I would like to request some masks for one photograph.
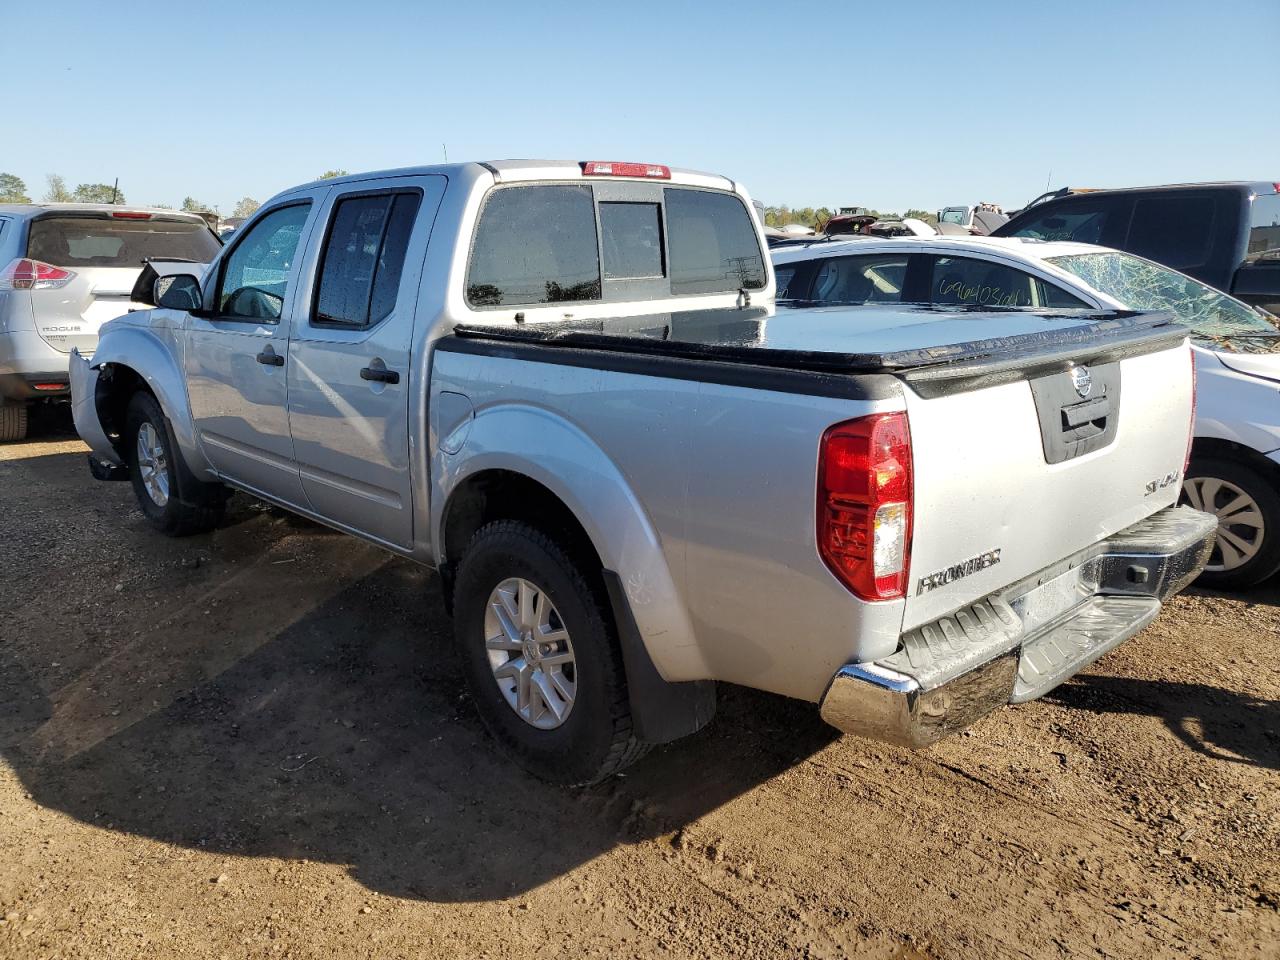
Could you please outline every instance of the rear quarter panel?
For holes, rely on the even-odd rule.
[[[870,403],[494,357],[467,356],[436,350],[433,358],[432,403],[445,391],[468,395],[475,412],[460,452],[450,455],[432,439],[434,530],[448,493],[477,470],[499,467],[524,472],[553,489],[581,520],[605,565],[619,573],[646,646],[661,675],[669,681],[717,678],[816,702],[838,667],[851,660],[885,656],[896,648],[903,603],[858,604],[821,562],[815,546],[815,474],[819,440],[827,425],[881,408],[901,408],[901,397]]]

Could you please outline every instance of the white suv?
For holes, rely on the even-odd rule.
[[[221,243],[199,215],[118,205],[64,203],[0,205],[0,441],[21,440],[26,436],[28,405],[41,400],[69,397],[68,356],[74,346],[85,356],[94,352],[101,323],[135,308],[151,305],[134,301],[132,291],[147,260],[178,260],[207,265],[221,248]]]

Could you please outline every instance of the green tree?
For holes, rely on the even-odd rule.
[[[114,203],[121,204],[126,202],[123,193],[117,190],[111,185],[101,183],[91,184],[82,183],[76,186],[71,198],[76,202],[99,203]]]
[[[72,192],[67,188],[64,178],[57,174],[46,174],[47,188],[43,200],[47,202],[71,202],[74,198]]]
[[[936,225],[937,221],[936,214],[922,210],[913,208],[907,210],[903,217],[913,217],[921,220],[931,225]]]
[[[258,201],[249,197],[243,197],[235,206],[232,212],[232,216],[239,217],[248,217],[258,210],[261,205]]]
[[[329,169],[316,178],[321,180],[344,176],[348,175],[348,171],[344,169]]]
[[[181,207],[181,211],[198,213],[209,212],[215,212],[213,207],[190,196],[184,198]]]
[[[9,173],[0,173],[0,203],[17,203],[21,204],[30,203],[30,199],[25,182],[17,176]]]

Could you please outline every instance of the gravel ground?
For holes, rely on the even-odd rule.
[[[810,705],[722,686],[718,720],[693,738],[655,751],[626,775],[585,791],[558,791],[528,779],[496,755],[467,700],[432,573],[239,496],[226,527],[209,536],[171,541],[145,528],[127,485],[94,483],[64,423],[29,442],[0,448],[0,957],[116,958],[239,957],[731,957],[735,958],[1280,957],[1280,584],[1239,597],[1199,593],[1175,599],[1154,626],[1042,701],[1002,711],[941,746],[917,754],[834,734]]]

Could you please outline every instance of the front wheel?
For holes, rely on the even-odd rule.
[[[221,484],[202,482],[194,476],[182,459],[170,423],[155,398],[149,393],[139,392],[130,400],[123,439],[124,453],[130,469],[130,478],[141,510],[153,527],[171,536],[184,536],[213,530],[221,521],[228,492]]]
[[[592,783],[613,774],[642,756],[647,747],[633,736],[623,661],[603,587],[593,584],[590,565],[571,556],[561,545],[526,523],[499,520],[482,528],[472,539],[458,567],[454,591],[455,634],[468,681],[480,718],[505,751],[531,774],[551,782],[568,785]]]
[[[1183,501],[1196,509],[1216,515],[1219,521],[1216,543],[1207,565],[1198,582],[1211,588],[1238,589],[1252,586],[1274,574],[1280,567],[1280,496],[1273,482],[1246,463],[1224,458],[1203,458],[1193,460],[1183,485]]]

